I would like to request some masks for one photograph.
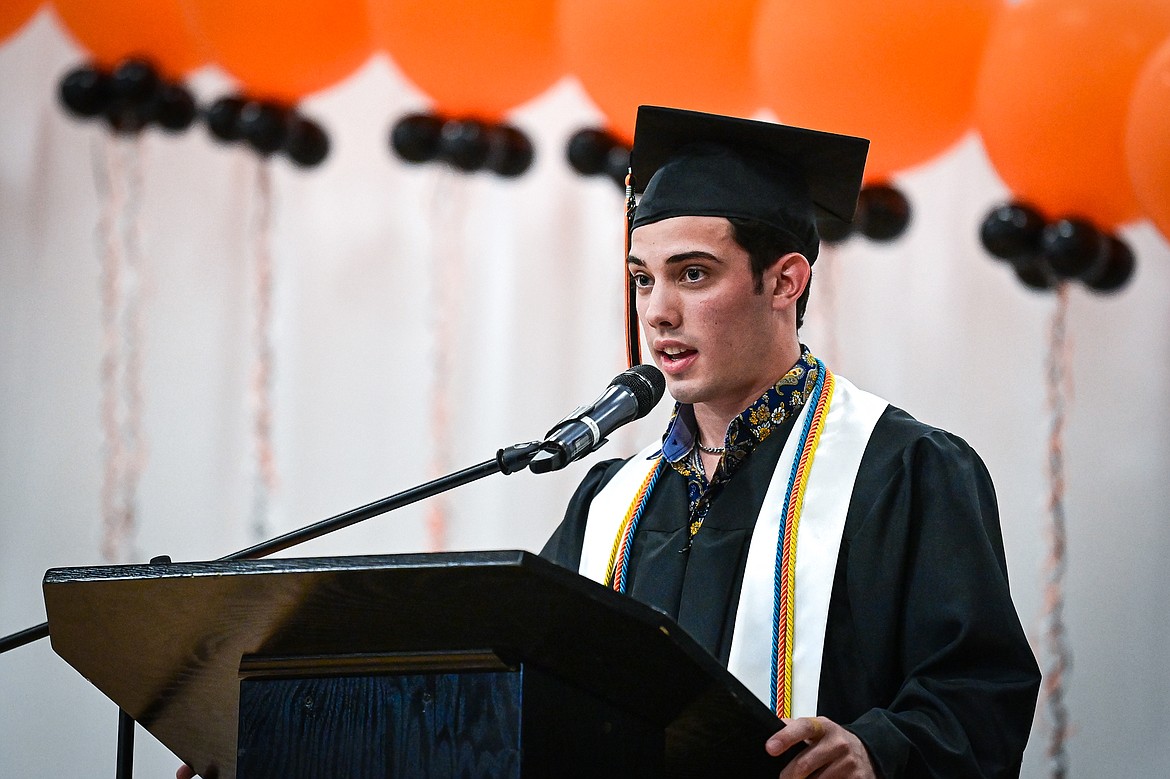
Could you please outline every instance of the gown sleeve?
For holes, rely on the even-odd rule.
[[[837,658],[837,668],[853,662],[855,670],[834,681],[843,697],[861,692],[860,699],[889,702],[850,712],[842,722],[866,744],[880,777],[1016,777],[1031,727],[1041,676],[1011,600],[996,501],[990,477],[980,458],[961,439],[933,429],[878,462],[858,483],[865,505],[851,506],[854,522],[847,525],[834,593],[835,604],[851,623],[852,642],[844,640],[834,651],[854,656]]]
[[[563,520],[546,543],[541,552],[541,556],[565,568],[576,571],[579,567],[589,509],[593,499],[618,471],[625,460],[610,459],[594,464],[579,484],[569,503]]]

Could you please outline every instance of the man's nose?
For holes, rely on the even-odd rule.
[[[680,315],[678,303],[678,296],[666,285],[655,285],[649,292],[645,298],[644,317],[646,326],[658,329],[670,329],[678,327]]]

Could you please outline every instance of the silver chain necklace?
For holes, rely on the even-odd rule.
[[[699,450],[705,453],[715,455],[721,455],[725,453],[727,447],[707,447],[697,440],[695,443]]]

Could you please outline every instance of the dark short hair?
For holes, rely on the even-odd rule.
[[[765,270],[775,264],[782,257],[792,252],[802,253],[811,264],[816,260],[815,252],[809,258],[809,250],[805,248],[789,233],[767,224],[746,218],[729,217],[734,240],[749,254],[751,270],[756,283],[755,291],[759,293],[763,291],[762,277]],[[802,326],[812,281],[811,272],[809,279],[796,304],[796,325],[798,329]]]

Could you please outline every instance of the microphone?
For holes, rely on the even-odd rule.
[[[661,372],[652,365],[641,364],[619,374],[593,403],[576,409],[550,431],[541,446],[541,452],[532,459],[529,468],[533,473],[542,473],[558,470],[599,448],[613,431],[623,425],[646,416],[662,397],[666,383]]]

